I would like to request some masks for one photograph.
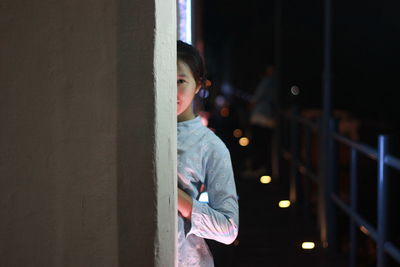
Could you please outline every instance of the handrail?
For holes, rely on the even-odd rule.
[[[377,160],[378,155],[377,150],[365,144],[364,144],[357,142],[354,141],[339,134],[335,132],[332,132],[331,134],[333,138],[349,146],[350,147],[354,148],[360,152],[364,153],[366,155],[370,158],[374,160]]]
[[[386,155],[384,160],[387,165],[394,168],[398,170],[400,170],[400,159],[394,157],[390,155]]]
[[[282,112],[283,115],[288,118],[291,119],[295,118],[297,122],[298,122],[316,131],[320,130],[319,129],[318,123],[314,122],[311,121],[306,118],[299,116],[301,115],[297,115],[287,112]]]
[[[385,251],[388,253],[399,262],[400,262],[400,250],[395,247],[391,242],[386,242],[384,246]]]
[[[374,241],[378,242],[378,234],[375,228],[372,226],[364,219],[356,213],[352,212],[348,205],[345,204],[339,197],[334,194],[331,195],[331,196],[333,200],[337,203],[340,208],[348,214],[348,216],[356,222],[358,226],[362,226],[366,228],[367,232],[363,232],[366,234],[371,237]],[[387,241],[384,245],[384,250],[395,259],[399,262],[400,262],[400,250],[393,245],[392,243]]]
[[[360,142],[354,141],[336,132],[332,132],[331,134],[334,139],[355,149],[369,157],[370,159],[377,160],[378,155],[377,150],[370,146]],[[307,119],[300,116],[286,113],[282,113],[288,118],[291,119],[295,119],[297,122],[309,127],[310,128],[318,131],[318,127],[317,123],[310,122]],[[400,171],[400,159],[399,159],[389,154],[385,156],[385,164],[394,168]]]
[[[351,266],[356,266],[356,236],[355,231],[364,229],[358,229],[360,226],[368,230],[363,232],[371,237],[377,244],[377,266],[381,267],[386,266],[385,252],[400,264],[400,248],[389,241],[387,234],[387,204],[386,200],[387,190],[387,167],[392,167],[400,172],[400,159],[388,153],[388,136],[380,135],[378,139],[378,149],[363,143],[352,140],[334,131],[329,130],[328,136],[332,142],[334,140],[351,148],[351,174],[349,178],[351,182],[351,206],[348,205],[337,196],[333,191],[320,188],[328,185],[319,176],[324,174],[315,174],[308,164],[303,163],[299,154],[299,144],[298,139],[300,132],[297,125],[302,125],[306,127],[306,133],[310,133],[310,130],[321,132],[322,124],[314,123],[299,115],[295,108],[292,113],[283,113],[285,118],[290,122],[291,140],[290,151],[283,149],[279,150],[284,158],[291,162],[291,182],[295,187],[299,178],[297,171],[317,184],[320,189],[324,190],[329,197],[330,201],[336,205],[347,214],[351,221],[351,253],[350,262]],[[361,216],[357,209],[357,189],[358,184],[357,171],[357,153],[363,154],[378,163],[378,172],[376,176],[378,181],[378,188],[377,197],[378,201],[377,228],[375,228]],[[305,142],[309,144],[311,135],[307,134]],[[309,148],[306,157],[307,163],[311,156]],[[291,184],[291,194],[294,188]],[[297,194],[297,187],[293,191]],[[335,160],[332,157],[331,161]]]
[[[356,213],[352,212],[350,208],[337,196],[334,194],[332,194],[331,197],[338,205],[343,211],[347,213],[349,217],[353,219],[358,225],[359,226],[364,226],[368,232],[367,233],[363,232],[369,236],[375,241],[379,240],[378,239],[378,234],[375,228],[371,225],[364,219]]]
[[[317,184],[321,183],[320,182],[317,175],[312,171],[308,168],[307,167],[305,164],[298,160],[294,160],[294,162],[299,171],[300,172],[307,176],[314,182]]]

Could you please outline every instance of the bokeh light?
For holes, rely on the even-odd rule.
[[[250,142],[248,138],[247,137],[243,137],[239,139],[239,143],[241,146],[245,146],[249,145],[249,141]]]
[[[300,94],[300,88],[297,86],[292,86],[291,89],[291,93],[296,96]]]
[[[229,108],[225,107],[223,107],[220,111],[220,115],[223,117],[228,117],[229,115]]]
[[[201,88],[198,94],[201,98],[208,98],[209,94],[209,91],[206,89]]]
[[[233,132],[233,136],[237,138],[240,138],[243,134],[242,130],[240,129],[235,129]]]
[[[272,179],[271,178],[270,176],[263,176],[260,178],[260,182],[264,184],[266,184],[270,183]]]
[[[279,207],[282,208],[286,208],[290,207],[291,204],[289,200],[281,200],[279,203]]]
[[[314,249],[315,247],[315,243],[313,242],[303,242],[302,244],[302,248],[305,249]]]

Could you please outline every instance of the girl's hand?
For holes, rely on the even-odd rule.
[[[191,218],[193,201],[191,197],[189,195],[179,188],[178,189],[178,210],[184,218],[188,219],[189,221]]]

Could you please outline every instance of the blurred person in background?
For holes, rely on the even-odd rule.
[[[257,87],[253,96],[250,101],[251,108],[250,123],[252,136],[252,140],[250,144],[251,148],[251,161],[247,170],[243,172],[243,176],[250,178],[257,177],[261,175],[271,175],[272,171],[271,157],[272,140],[274,129],[276,125],[278,100],[277,97],[277,79],[274,65],[267,65],[263,76]]]

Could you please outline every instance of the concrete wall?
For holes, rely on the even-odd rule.
[[[0,241],[0,266],[173,266],[175,258],[175,219],[176,155],[175,76],[176,72],[175,51],[175,2],[168,0],[139,0],[37,1],[3,0],[0,4]]]

